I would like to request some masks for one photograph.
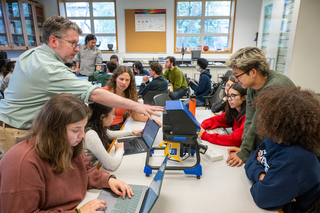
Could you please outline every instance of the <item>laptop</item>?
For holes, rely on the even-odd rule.
[[[132,212],[139,213],[148,213],[152,208],[157,200],[159,196],[162,184],[166,166],[168,154],[161,165],[149,187],[145,186],[137,185],[133,185],[129,184],[133,191],[134,195],[130,200],[127,196],[124,200],[122,196],[118,196],[109,189],[103,189],[97,199],[101,199],[107,202],[106,210],[105,208],[104,213],[134,213]]]
[[[136,87],[139,89],[142,83],[143,79],[144,76],[140,75],[142,76],[136,75],[135,78]]]
[[[146,75],[135,75],[135,81],[137,89],[140,89],[140,87],[143,81],[143,77]],[[149,83],[153,80],[152,76],[150,79],[149,77]]]
[[[160,128],[160,126],[153,120],[148,119],[144,128],[143,131],[142,135],[139,137],[133,137],[123,138],[116,140],[119,142],[124,142],[124,155],[127,155],[141,153],[146,152],[152,147],[158,132]]]
[[[76,76],[80,79],[83,79],[88,81],[89,77],[87,76]]]

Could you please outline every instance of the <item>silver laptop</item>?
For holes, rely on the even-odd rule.
[[[133,137],[123,138],[116,140],[119,142],[123,142],[124,144],[124,155],[127,155],[141,153],[146,152],[152,147],[158,132],[160,128],[160,126],[153,120],[148,119],[144,128],[143,131],[142,135],[139,137]]]
[[[130,200],[127,196],[124,200],[122,196],[118,196],[109,189],[103,189],[97,199],[101,199],[107,202],[107,206],[104,212],[107,213],[148,213],[152,208],[157,200],[159,196],[162,184],[166,166],[168,155],[167,155],[164,160],[156,174],[154,178],[149,187],[145,186],[137,185],[133,185],[129,184],[133,191],[134,195]]]

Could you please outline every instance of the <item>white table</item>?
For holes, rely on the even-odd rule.
[[[205,141],[202,143],[212,147],[225,155],[222,161],[211,162],[201,154],[201,158],[202,174],[201,179],[196,179],[196,175],[186,175],[182,170],[173,171],[166,170],[160,195],[156,203],[151,212],[156,213],[169,213],[184,212],[188,213],[201,212],[238,213],[250,213],[271,212],[258,208],[254,202],[250,193],[251,182],[246,178],[244,167],[228,167],[225,162],[227,158],[227,147],[220,146],[211,144]],[[117,179],[122,180],[129,184],[149,185],[154,177],[155,171],[148,178],[143,171],[146,159],[146,153],[139,154],[124,156],[121,164],[117,170],[113,172],[117,177]],[[155,165],[160,165],[164,158],[163,151],[155,151],[155,153],[150,159],[150,164]],[[133,121],[130,117],[126,122],[125,129],[142,129],[146,123]],[[196,110],[196,119],[201,123],[205,119],[213,115],[210,110]],[[95,199],[99,194],[101,190],[92,189],[87,192],[86,196],[79,206],[81,206],[90,200]],[[178,165],[194,165],[195,161],[195,156],[190,158]],[[160,129],[155,142],[154,146],[159,145],[162,141],[162,129]],[[168,165],[175,165],[173,161],[168,161]],[[153,117],[156,119],[162,121],[162,117]]]

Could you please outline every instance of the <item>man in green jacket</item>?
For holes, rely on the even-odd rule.
[[[231,68],[236,80],[243,88],[247,88],[246,111],[246,118],[242,140],[242,144],[240,148],[234,147],[228,149],[229,156],[226,162],[231,166],[240,166],[245,163],[251,152],[257,148],[263,139],[258,136],[256,127],[257,125],[257,121],[258,111],[252,107],[252,103],[258,94],[267,87],[272,86],[282,86],[291,87],[296,85],[286,76],[277,72],[270,70],[269,64],[262,50],[255,47],[246,47],[239,50],[231,56],[229,60],[226,61],[227,66]]]
[[[170,93],[170,98],[173,100],[179,100],[182,96],[186,95],[187,91],[188,84],[187,83],[184,75],[182,71],[176,66],[175,65],[175,58],[171,56],[168,56],[166,59],[165,67],[166,69],[163,75],[165,79],[167,79],[173,86],[173,91],[174,92]]]

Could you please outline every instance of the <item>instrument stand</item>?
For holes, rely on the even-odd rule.
[[[188,152],[190,156],[194,156],[195,153],[196,157],[196,163],[192,166],[171,166],[167,165],[165,170],[183,170],[185,174],[197,175],[196,176],[197,179],[201,179],[200,178],[202,174],[202,167],[200,164],[200,155],[198,142],[197,141],[195,136],[193,140],[194,144],[186,143],[184,142],[186,141],[176,141],[172,142],[173,143],[180,143],[180,152],[183,152],[184,154]],[[144,173],[148,176],[152,174],[152,170],[157,170],[161,167],[157,166],[151,166],[149,163],[149,158],[154,154],[154,150],[164,150],[170,148],[168,147],[152,147],[152,148],[148,150],[146,160],[146,164],[144,169]],[[169,156],[170,158],[170,154],[176,155],[176,150],[172,149],[168,151]],[[167,142],[167,146],[169,146],[170,142]]]

